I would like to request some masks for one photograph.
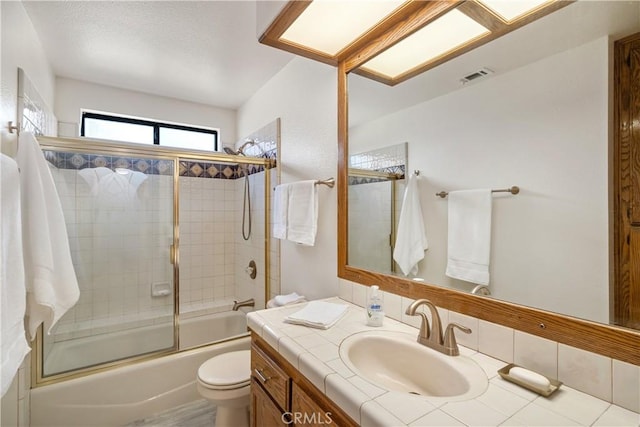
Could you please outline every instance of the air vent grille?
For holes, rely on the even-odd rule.
[[[467,75],[460,79],[461,84],[466,84],[472,81],[485,77],[494,73],[493,71],[487,68],[482,68],[480,69]]]

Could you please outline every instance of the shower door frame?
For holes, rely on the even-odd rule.
[[[170,160],[174,161],[173,180],[173,241],[170,253],[171,262],[173,266],[174,296],[173,328],[174,340],[173,347],[74,370],[43,376],[44,359],[43,354],[43,326],[39,327],[35,338],[31,343],[32,348],[31,359],[31,387],[36,388],[120,367],[206,346],[212,343],[207,343],[184,350],[179,350],[179,330],[180,326],[179,311],[179,243],[180,239],[179,220],[179,166],[181,160],[195,160],[233,164],[247,164],[264,166],[265,176],[264,193],[265,201],[264,215],[265,219],[265,236],[264,240],[265,260],[265,275],[264,284],[265,302],[270,294],[270,181],[271,175],[270,171],[276,164],[274,159],[249,157],[212,152],[165,147],[87,138],[66,138],[38,136],[38,141],[42,150],[63,152],[68,151],[90,154],[94,153],[113,154],[131,157],[137,156],[161,160]],[[246,336],[242,335],[215,342],[217,343],[234,340]]]

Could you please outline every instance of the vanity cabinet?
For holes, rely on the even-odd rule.
[[[311,427],[318,426],[334,426],[341,427],[358,426],[356,422],[347,415],[265,341],[259,336],[252,332],[251,355],[251,427],[261,427],[284,426],[290,425]]]

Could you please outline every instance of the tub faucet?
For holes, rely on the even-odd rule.
[[[255,307],[255,302],[253,298],[248,299],[243,301],[240,301],[234,300],[234,304],[232,310],[237,312],[239,308],[244,306],[251,307]]]
[[[420,344],[424,345],[447,355],[454,356],[459,355],[459,350],[454,333],[454,328],[457,328],[466,333],[471,333],[471,329],[455,323],[450,323],[447,327],[443,338],[441,321],[435,305],[426,299],[417,299],[407,307],[405,314],[414,316],[419,315],[422,319],[419,334],[417,340]],[[431,328],[426,314],[422,311],[418,312],[417,309],[422,305],[426,305],[430,310],[432,321]]]

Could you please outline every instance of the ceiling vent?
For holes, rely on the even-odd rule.
[[[487,68],[484,67],[460,79],[460,81],[463,85],[468,83],[485,77],[494,73],[495,72]]]

